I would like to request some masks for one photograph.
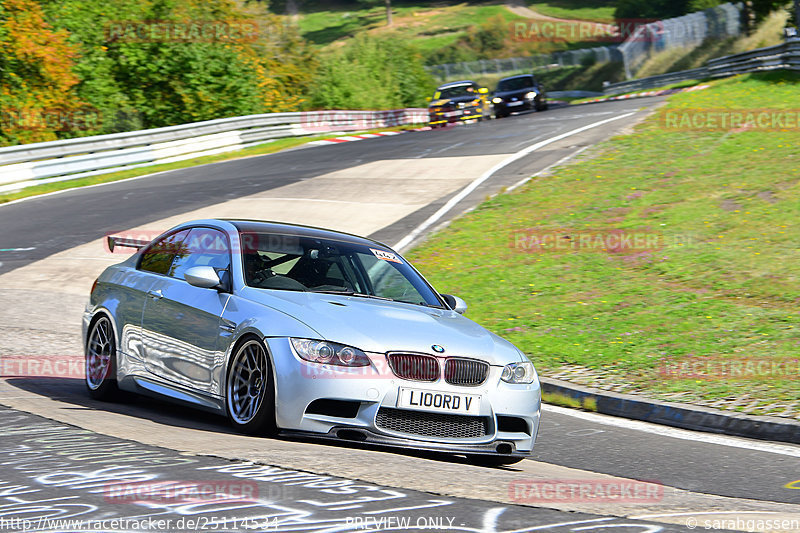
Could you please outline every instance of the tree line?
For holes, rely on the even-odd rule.
[[[423,105],[433,82],[423,69],[421,58],[405,43],[363,36],[341,50],[322,55],[314,51],[287,18],[271,13],[260,4],[242,5],[233,0],[145,0],[137,3],[108,0],[0,0],[0,145],[46,141],[61,138],[145,129],[219,118],[252,114],[325,108],[389,109]]]

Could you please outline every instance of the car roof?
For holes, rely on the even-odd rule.
[[[519,75],[503,78],[497,83],[499,83],[503,81],[521,78],[532,78],[535,76],[532,74],[521,74],[523,75]]]
[[[378,245],[387,248],[389,247],[380,242],[360,236],[328,229],[302,225],[277,222],[243,219],[218,219],[232,224],[240,233],[266,233],[334,240],[356,244],[369,245]]]
[[[469,80],[462,80],[464,81],[449,82],[438,87],[437,86],[437,90],[439,90],[452,87],[466,85],[475,85],[477,84],[473,81]]]

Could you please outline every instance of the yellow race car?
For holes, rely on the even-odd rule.
[[[429,126],[434,127],[443,127],[450,123],[463,122],[474,120],[480,121],[492,117],[492,105],[488,97],[489,90],[472,81],[457,81],[442,85],[437,88],[429,105]]]

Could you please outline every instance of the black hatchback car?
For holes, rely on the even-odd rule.
[[[533,75],[518,75],[500,80],[492,99],[496,117],[501,118],[509,115],[513,112],[534,109],[541,111],[548,109],[547,96],[544,88]]]

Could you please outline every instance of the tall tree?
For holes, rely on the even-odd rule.
[[[77,54],[68,41],[68,32],[56,30],[46,22],[41,6],[35,0],[0,0],[0,106],[0,144],[11,144],[52,140],[56,138],[56,133],[80,129],[83,124],[73,123],[74,115],[82,106],[74,90],[79,81],[73,70]]]
[[[391,4],[391,0],[383,0],[383,3],[385,7],[386,19],[388,27],[393,25],[393,16]],[[371,7],[372,6],[376,6],[380,4],[381,0],[357,0],[360,4]]]

